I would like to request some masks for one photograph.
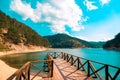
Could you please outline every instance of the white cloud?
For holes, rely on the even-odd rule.
[[[111,0],[99,0],[102,6],[109,3]]]
[[[98,7],[92,4],[94,3],[95,3],[95,2],[87,0],[85,0],[84,3],[84,4],[87,8],[87,9],[91,11],[91,10],[95,10],[99,8]]]
[[[12,10],[23,16],[23,20],[27,20],[25,19],[29,18],[35,22],[40,19],[39,18],[37,15],[35,15],[34,9],[32,8],[31,8],[30,4],[24,3],[24,4],[20,1],[22,0],[13,0],[10,7]]]
[[[79,31],[80,29],[84,29],[83,25],[82,27],[82,22],[85,20],[82,18],[83,14],[81,9],[75,2],[75,0],[49,0],[48,2],[44,3],[37,2],[36,9],[33,9],[30,4],[23,2],[20,0],[13,0],[10,7],[11,7],[11,9],[21,15],[22,15],[23,19],[25,20],[29,18],[30,19],[35,22],[48,22],[52,24],[51,28],[53,32],[57,32],[61,33],[62,32],[66,32],[65,27],[65,25],[67,25],[74,31]],[[94,7],[93,5],[92,9]]]

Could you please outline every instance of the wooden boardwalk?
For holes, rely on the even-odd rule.
[[[120,80],[120,68],[118,67],[117,67],[110,65],[94,61],[90,60],[80,57],[79,57],[69,54],[61,52],[62,53],[53,52],[55,53],[48,53],[47,56],[47,60],[40,60],[34,61],[30,61],[25,64],[18,70],[10,76],[7,80],[15,80],[13,79],[18,80],[93,80],[97,78],[97,79],[102,80]],[[38,72],[34,74],[36,75],[32,75],[34,77],[31,77],[31,75],[32,71],[31,72],[32,68],[30,67],[33,67],[40,70],[38,70]],[[39,67],[33,64],[34,63],[42,63],[40,62],[44,62],[43,69],[39,69]],[[115,73],[113,74],[112,75],[109,69],[109,68],[116,69]],[[95,68],[95,65],[94,67],[93,63],[95,64],[99,64],[99,68]],[[101,74],[98,73],[102,70],[104,70],[105,71]],[[45,76],[46,75],[47,78],[41,78]],[[81,60],[81,59],[85,61],[83,63]],[[79,70],[82,69],[83,71]],[[39,73],[42,72],[42,74]],[[103,75],[105,76],[100,76]],[[46,71],[47,69],[47,73]],[[44,76],[42,76],[43,74]],[[45,74],[44,73],[45,71]]]
[[[51,78],[47,78],[45,79],[45,78],[41,80],[93,80],[92,78],[90,79],[91,78],[87,79],[86,79],[87,75],[82,71],[76,69],[78,68],[74,66],[62,59],[56,58],[58,59],[54,59],[54,64],[53,73],[53,77]]]

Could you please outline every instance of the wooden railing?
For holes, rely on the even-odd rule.
[[[52,57],[48,54],[47,55],[47,60],[42,60],[32,61],[28,62],[25,64],[13,74],[6,80],[31,80],[35,79],[36,76],[38,76],[38,74],[40,78],[41,77],[48,77],[46,78],[54,76],[53,75],[53,61]],[[44,63],[44,67],[43,68],[39,68],[41,67],[35,65],[35,63],[38,63],[39,64],[43,62]],[[33,72],[32,68],[34,67],[36,70],[37,68],[37,72],[35,71]],[[40,75],[39,74],[41,73],[42,71],[42,75],[44,71],[45,72],[44,76]],[[33,73],[35,74],[30,74]],[[46,76],[45,75],[46,73]]]
[[[120,68],[118,67],[117,67],[110,65],[94,61],[90,60],[80,57],[79,57],[69,54],[61,52],[49,52],[49,53],[54,59],[57,58],[61,58],[65,60],[70,63],[72,63],[70,64],[76,66],[78,70],[80,70],[84,71],[87,75],[89,77],[85,78],[87,79],[92,76],[94,78],[98,80],[120,80]]]
[[[28,62],[25,64],[13,74],[6,80],[31,80],[35,79],[35,77],[39,75],[40,72],[45,71],[47,74],[48,75],[43,77],[52,77],[53,75],[53,57],[54,59],[58,58],[61,58],[65,60],[71,64],[71,65],[76,66],[78,70],[82,70],[86,75],[87,73],[87,76],[86,80],[90,77],[92,77],[98,80],[120,80],[120,68],[118,67],[117,67],[110,65],[94,61],[90,60],[80,57],[79,57],[69,54],[61,52],[49,52],[47,55],[47,60],[42,60],[32,61]],[[41,68],[40,70],[39,66],[37,66],[33,63],[41,63],[43,62],[44,64],[44,68]],[[35,73],[34,75],[32,74],[30,73],[33,73],[32,68],[33,66],[36,69],[38,69],[37,72],[33,72]],[[31,75],[33,76],[31,78]],[[41,74],[40,77],[42,77]]]

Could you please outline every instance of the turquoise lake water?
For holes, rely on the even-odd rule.
[[[115,66],[120,67],[120,52],[118,51],[109,50],[105,50],[101,48],[84,48],[80,49],[57,49],[52,51],[64,52],[75,55],[81,57],[91,60],[98,61],[96,62],[101,62],[107,64],[109,64]]]
[[[9,55],[2,57],[2,61],[3,60],[9,64],[9,65],[14,64],[12,65],[17,65],[18,63],[22,65],[23,64],[28,61],[36,60],[40,60],[42,59],[43,61],[44,57],[45,59],[46,53],[53,51],[53,52],[56,51],[60,52],[64,52],[75,55],[81,57],[91,60],[98,61],[96,62],[101,62],[107,64],[109,64],[115,66],[120,67],[120,53],[119,51],[105,50],[101,48],[79,48],[77,49],[54,49],[42,52],[36,52],[27,54],[21,53],[23,54],[17,54]]]
[[[80,48],[76,49],[54,49],[42,52],[37,52],[26,54],[21,53],[23,54],[18,54],[8,55],[0,58],[7,63],[9,65],[13,67],[18,68],[22,66],[22,65],[28,61],[38,60],[42,60],[46,57],[46,53],[53,51],[54,52],[63,52],[75,55],[81,57],[91,60],[99,62],[106,64],[112,65],[120,68],[120,52],[118,51],[109,50],[105,50],[101,48]],[[114,69],[111,69],[111,72],[116,72]],[[101,75],[103,72],[104,71],[101,71]],[[116,80],[120,80],[120,78],[118,79]],[[110,73],[112,74],[114,73]]]

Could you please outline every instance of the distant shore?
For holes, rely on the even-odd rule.
[[[0,52],[0,56],[4,56],[5,55],[19,53],[23,53],[36,52],[48,50],[50,50],[50,48],[42,47],[38,46],[34,46],[30,45],[31,46],[19,45],[12,45],[12,47],[13,49],[9,51],[4,51]]]
[[[0,56],[9,55],[9,54],[22,53],[26,53],[33,52],[37,52],[42,51],[49,50],[49,48],[39,48],[41,49],[37,49],[31,50],[33,49],[29,50],[31,49],[25,50],[16,50],[6,51],[0,52]]]

